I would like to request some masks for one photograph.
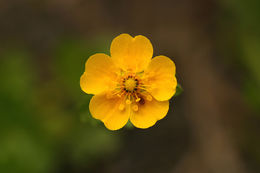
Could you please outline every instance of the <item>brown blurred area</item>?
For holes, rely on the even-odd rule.
[[[211,0],[166,0],[162,1],[140,0],[125,1],[121,0],[47,0],[43,1],[27,0],[0,1],[0,36],[1,40],[0,51],[4,52],[12,47],[26,48],[33,56],[29,68],[33,68],[37,80],[34,85],[38,86],[63,87],[53,81],[59,80],[54,72],[55,64],[64,59],[55,59],[55,48],[63,42],[64,38],[76,38],[82,40],[91,41],[96,39],[95,44],[100,41],[105,45],[105,49],[108,53],[111,40],[116,36],[122,33],[128,33],[133,36],[138,35],[144,35],[150,39],[154,48],[154,56],[163,55],[170,57],[175,62],[177,69],[177,78],[184,90],[181,95],[172,99],[169,113],[166,118],[156,123],[154,127],[145,130],[135,129],[118,131],[111,134],[120,138],[120,147],[111,154],[106,154],[99,159],[89,163],[81,163],[81,167],[77,167],[77,164],[70,163],[69,155],[57,165],[54,172],[90,172],[127,173],[133,172],[198,173],[256,173],[260,171],[259,136],[259,118],[243,96],[243,84],[246,70],[236,59],[240,51],[236,46],[235,25],[232,21],[232,9],[230,18],[226,19],[223,10],[226,6],[226,2]],[[71,100],[57,89],[49,89],[47,95],[41,94],[45,100],[39,104],[52,104],[52,94],[65,105],[65,112],[76,104],[77,100]],[[77,61],[79,67],[83,67],[78,71],[83,71],[84,61]],[[66,153],[66,146],[60,151]],[[56,154],[59,160],[63,155]],[[89,126],[81,122],[80,126]],[[250,142],[256,143],[251,147]],[[75,116],[74,121],[80,118]],[[254,150],[257,156],[253,157]],[[58,119],[64,119],[60,115]],[[85,94],[80,93],[79,97]],[[71,58],[71,63],[75,62]],[[79,80],[80,75],[75,81]],[[83,166],[89,164],[92,166]],[[87,45],[84,49],[88,49]],[[75,59],[79,58],[75,55]]]

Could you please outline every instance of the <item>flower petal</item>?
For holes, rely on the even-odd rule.
[[[152,57],[153,53],[153,48],[151,42],[146,37],[139,35],[133,38],[128,34],[122,34],[118,36],[112,41],[110,50],[111,52],[111,56],[116,65],[124,70],[128,70],[130,69],[136,72],[138,72],[142,71],[146,68],[150,61]]]
[[[90,112],[95,119],[98,119],[102,121],[108,129],[113,130],[117,130],[121,128],[126,124],[128,120],[130,115],[129,108],[127,107],[122,110],[118,109],[123,100],[118,97],[108,98],[107,98],[106,94],[100,94],[92,97],[92,98],[89,105]]]
[[[165,56],[158,56],[154,58],[153,58],[146,71],[145,70],[145,74],[147,77],[146,85],[150,86],[149,93],[156,99],[160,101],[163,101],[168,100],[174,95],[176,91],[177,81],[175,76],[175,72],[176,70],[174,62],[169,58]]]
[[[89,94],[98,94],[109,89],[110,87],[116,85],[112,82],[116,80],[116,68],[114,65],[112,60],[108,55],[100,53],[99,53],[92,55],[87,61],[85,65],[85,71],[81,77],[80,79],[80,83],[81,89],[85,92]]]
[[[161,119],[165,117],[168,111],[169,107],[169,101],[158,101],[154,99],[151,101],[143,101],[141,105],[140,103],[138,106],[138,110],[136,111],[132,111],[131,115],[130,116],[130,120],[135,127],[142,128],[148,128],[152,126],[156,123],[156,121]]]

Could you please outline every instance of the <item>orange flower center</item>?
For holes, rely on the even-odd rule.
[[[132,92],[137,89],[138,81],[139,80],[132,78],[134,77],[129,77],[125,79],[124,82],[124,89],[129,92],[129,91]]]
[[[138,111],[140,106],[144,105],[146,101],[152,101],[152,97],[148,91],[149,87],[145,85],[143,80],[142,74],[137,74],[127,71],[128,72],[123,72],[123,74],[121,75],[116,88],[110,93],[107,94],[108,98],[115,96],[116,96],[122,99],[122,103],[119,105],[119,109],[123,111],[126,107],[126,105],[129,105],[132,109],[134,111]]]

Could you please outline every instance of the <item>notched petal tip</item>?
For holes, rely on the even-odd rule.
[[[109,87],[113,85],[112,81],[113,81],[116,76],[117,69],[114,64],[111,58],[107,55],[103,53],[98,53],[89,57],[85,64],[85,71],[81,77],[80,79],[80,83],[81,89],[85,92],[89,94],[98,94],[105,91]]]
[[[128,34],[120,34],[120,35],[113,39],[110,49],[111,57],[117,66],[123,69],[123,70],[127,70],[130,69],[136,72],[143,71],[148,65],[152,57],[153,53],[153,48],[151,43],[149,39],[144,36],[140,35],[133,37]]]
[[[90,67],[88,66],[92,66],[94,61],[95,64],[96,63],[104,61],[106,61],[107,58],[110,58],[110,56],[104,53],[96,53],[92,55],[86,60],[85,65],[85,71]]]

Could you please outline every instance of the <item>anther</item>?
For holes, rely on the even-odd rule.
[[[138,104],[137,106],[136,104],[132,106],[132,108],[134,111],[138,111]]]
[[[127,103],[128,105],[132,103],[130,99],[127,99],[126,101],[126,105]]]
[[[142,99],[138,98],[134,101],[138,102]]]

